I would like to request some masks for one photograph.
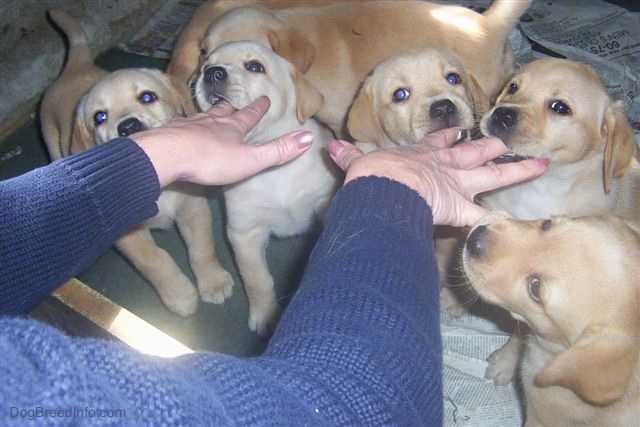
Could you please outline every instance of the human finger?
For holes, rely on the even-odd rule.
[[[258,122],[259,122],[269,109],[270,105],[270,101],[268,97],[262,96],[240,110],[234,112],[233,117],[239,120],[239,121],[244,127],[243,131],[245,134],[255,127]]]
[[[450,147],[458,141],[466,137],[466,132],[462,129],[454,127],[440,130],[433,132],[425,136],[422,140],[417,143],[421,144],[425,144],[433,148],[443,148]]]
[[[329,140],[326,147],[333,161],[344,171],[346,171],[354,161],[363,156],[363,152],[353,144],[340,140]]]
[[[448,163],[452,166],[462,169],[471,169],[483,165],[489,161],[496,158],[509,151],[508,147],[499,139],[494,137],[486,137],[475,140],[467,141],[459,144],[447,151],[443,150],[439,152],[439,155],[448,155]]]
[[[236,111],[235,107],[229,102],[224,100],[217,103],[207,110],[205,113],[211,116],[218,117],[226,117],[232,115]]]
[[[549,160],[545,158],[537,158],[535,159],[528,159],[513,163],[496,164],[490,163],[484,166],[477,168],[473,170],[474,178],[471,182],[468,189],[474,196],[481,193],[537,178],[547,171]]]
[[[243,166],[237,168],[238,176],[231,178],[237,181],[253,175],[271,167],[286,163],[296,158],[301,155],[309,149],[313,143],[313,133],[309,131],[299,131],[281,136],[275,139],[260,145],[252,145],[248,144],[239,146],[248,151],[247,155],[240,155],[240,159],[245,159]]]

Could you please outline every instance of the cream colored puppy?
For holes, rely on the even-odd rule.
[[[62,10],[51,8],[48,13],[51,18],[63,31],[68,39],[69,49],[65,65],[60,75],[45,90],[39,110],[39,116],[43,138],[48,150],[49,156],[52,161],[69,155],[72,149],[72,131],[76,108],[77,104],[95,82],[105,75],[106,71],[94,65],[93,58],[85,32],[77,22]]]
[[[168,228],[175,222],[187,247],[190,266],[196,278],[200,296],[205,302],[221,303],[232,294],[233,278],[220,264],[216,256],[212,228],[212,214],[201,187],[188,183],[177,183],[163,190],[157,203],[159,212],[156,216],[142,223],[117,241],[116,246],[153,285],[167,308],[182,316],[188,316],[196,311],[198,303],[198,291],[169,254],[155,244],[150,230],[154,228]],[[120,136],[127,136],[145,129],[162,125],[174,117],[194,113],[187,86],[158,70],[146,69],[122,69],[106,75],[95,84],[79,103],[74,129],[74,139],[78,150],[85,149]]]
[[[526,342],[521,364],[521,374],[526,400],[526,426],[608,425],[623,426],[637,425],[640,414],[640,230],[637,224],[612,216],[596,216],[576,218],[562,217],[533,221],[516,220],[500,213],[491,213],[480,220],[468,236],[463,258],[464,269],[471,283],[483,299],[506,309],[517,319],[527,324],[532,331]]]
[[[588,66],[574,61],[559,59],[543,59],[527,64],[509,80],[492,109],[482,117],[481,127],[483,134],[499,137],[512,151],[512,155],[501,159],[508,161],[524,157],[547,157],[550,161],[549,170],[538,179],[495,191],[482,198],[483,205],[493,209],[502,209],[521,219],[535,219],[557,214],[580,216],[594,214],[613,213],[636,221],[640,220],[640,171],[637,149],[622,101],[614,101],[608,94],[598,74]]]
[[[260,144],[286,133],[302,129],[312,131],[314,136],[313,146],[301,157],[291,162],[259,174],[240,183],[224,188],[227,216],[227,231],[245,287],[249,303],[249,328],[263,335],[269,334],[279,317],[279,309],[273,281],[266,262],[265,253],[270,235],[284,237],[303,233],[309,229],[317,215],[324,214],[337,187],[337,171],[324,149],[325,141],[332,137],[331,132],[311,118],[320,109],[324,98],[291,64],[267,48],[255,42],[244,41],[229,43],[221,46],[210,54],[201,68],[195,87],[197,104],[204,110],[223,100],[240,109],[264,94],[269,97],[272,107],[246,138],[247,144]]]
[[[640,169],[636,144],[622,102],[611,99],[597,73],[585,64],[563,59],[544,59],[527,64],[509,80],[492,109],[484,115],[480,125],[483,133],[501,138],[513,153],[495,161],[513,161],[523,157],[546,157],[551,161],[547,172],[537,179],[485,194],[480,201],[483,206],[495,210],[503,210],[520,219],[537,219],[557,215],[577,216],[614,214],[640,223]],[[504,384],[510,381],[515,371],[521,339],[515,333],[507,344],[490,356],[487,377],[494,379],[497,384]]]
[[[366,152],[379,148],[418,143],[430,132],[451,127],[478,130],[480,117],[489,109],[489,99],[473,76],[458,57],[450,50],[422,47],[408,49],[381,62],[364,82],[349,112],[346,130],[356,141],[356,145]],[[458,315],[465,311],[464,304],[460,304],[459,299],[453,291],[463,291],[467,288],[460,281],[458,254],[464,240],[464,230],[441,226],[436,229],[436,246],[441,277],[441,308]]]
[[[168,69],[185,81],[198,67],[198,54],[203,57],[223,43],[240,40],[252,40],[267,46],[296,66],[327,100],[317,115],[318,119],[329,126],[337,135],[344,135],[347,113],[361,83],[379,62],[407,48],[418,46],[442,47],[454,51],[474,74],[488,95],[494,96],[513,70],[515,60],[507,37],[531,1],[495,0],[482,15],[465,7],[418,0],[397,2],[393,1],[346,0],[342,1],[317,2],[315,7],[308,7],[309,1],[296,2],[296,7],[286,7],[286,2],[255,1],[255,6],[246,6],[246,2],[224,2],[218,7],[204,8],[198,12],[211,13],[210,26],[201,28],[205,20],[196,15],[178,42]],[[186,42],[185,38],[191,38],[198,33],[202,34],[200,44]]]
[[[431,132],[450,127],[459,127],[470,129],[477,125],[481,117],[489,108],[489,100],[476,80],[467,70],[463,63],[453,52],[442,49],[420,47],[406,50],[381,62],[364,82],[352,105],[348,116],[347,127],[349,133],[358,142],[371,143],[376,147],[390,147],[417,143]]]

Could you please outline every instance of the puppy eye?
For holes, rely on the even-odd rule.
[[[99,111],[94,114],[93,118],[95,125],[99,125],[103,123],[108,120],[108,116],[107,112],[103,111]]]
[[[519,86],[515,83],[513,82],[509,85],[508,89],[508,93],[510,94],[514,94],[519,90]]]
[[[207,56],[207,52],[206,48],[201,48],[200,51],[200,55],[201,57],[205,57]]]
[[[460,83],[462,81],[461,80],[460,76],[456,73],[449,73],[446,77],[447,81],[452,85],[456,85]]]
[[[406,100],[410,97],[410,92],[408,89],[404,88],[398,88],[393,94],[393,101],[396,102],[402,102]]]
[[[260,63],[256,61],[250,61],[245,64],[245,67],[248,71],[256,73],[263,73],[266,71],[265,70],[264,66]]]
[[[141,93],[139,97],[139,101],[143,104],[148,104],[153,102],[157,100],[157,97],[155,93],[148,91],[146,91]]]
[[[558,100],[556,100],[551,102],[550,107],[553,111],[561,115],[570,115],[572,112],[570,108],[563,102]]]
[[[542,303],[540,293],[541,289],[541,280],[536,276],[530,276],[528,279],[528,293],[531,298],[538,303]]]
[[[541,223],[541,227],[540,227],[542,231],[546,231],[550,229],[552,225],[552,220],[550,219],[546,219]]]

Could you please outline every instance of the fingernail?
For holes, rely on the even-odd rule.
[[[313,142],[313,133],[310,131],[302,131],[300,132],[294,136],[294,140],[296,143],[297,147],[301,149],[309,147]]]
[[[344,146],[343,142],[339,140],[333,139],[332,139],[327,142],[326,147],[327,151],[329,151],[330,155],[333,156],[337,155],[337,154]]]
[[[535,161],[538,165],[545,167],[545,168],[549,166],[550,160],[547,158],[536,158]]]

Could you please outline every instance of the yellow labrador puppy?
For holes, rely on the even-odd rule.
[[[204,111],[224,99],[240,109],[264,94],[272,101],[269,111],[248,135],[245,142],[249,144],[260,144],[285,133],[302,129],[314,132],[313,146],[302,156],[291,162],[259,174],[240,183],[226,187],[224,191],[227,213],[227,231],[245,287],[249,303],[249,328],[262,335],[267,335],[273,328],[279,317],[279,308],[274,287],[274,282],[267,265],[265,251],[271,234],[280,237],[292,236],[307,231],[317,216],[324,214],[337,187],[336,169],[324,149],[325,141],[332,137],[331,132],[311,118],[322,106],[323,97],[290,63],[267,48],[255,42],[244,41],[225,44],[211,52],[200,71],[195,87],[197,103]]]
[[[640,227],[635,223],[613,216],[596,216],[572,218],[562,216],[533,221],[517,220],[495,211],[481,219],[468,236],[463,258],[464,269],[471,283],[483,299],[506,309],[516,318],[529,326],[532,332],[527,338],[520,368],[526,400],[526,426],[570,426],[578,425],[601,426],[630,426],[638,424],[640,411]]]
[[[389,147],[416,143],[429,133],[438,130],[451,127],[459,127],[470,129],[478,124],[481,117],[489,108],[489,100],[476,80],[457,56],[452,51],[441,49],[421,47],[406,50],[381,62],[364,82],[349,111],[347,126],[349,134],[358,142],[371,143],[376,147]]]
[[[480,118],[489,108],[489,99],[473,76],[458,57],[450,50],[422,47],[408,49],[381,62],[364,82],[350,109],[347,124],[348,133],[356,140],[356,145],[364,151],[393,146],[413,144],[423,139],[430,132],[451,127],[459,127],[472,130],[478,130]],[[464,304],[460,304],[453,290],[464,290],[464,284],[458,270],[459,260],[457,254],[464,240],[465,231],[443,226],[436,229],[436,244],[441,280],[441,308],[458,315],[465,311]]]
[[[513,72],[514,58],[507,37],[531,1],[495,0],[483,15],[464,7],[414,0],[401,2],[348,0],[335,2],[321,2],[315,7],[284,7],[267,2],[264,9],[258,0],[255,6],[236,7],[212,18],[208,28],[201,28],[201,41],[199,49],[193,49],[193,45],[179,41],[169,69],[181,73],[186,69],[197,70],[199,52],[204,57],[218,46],[229,41],[252,40],[267,46],[294,64],[327,100],[316,116],[338,135],[342,135],[345,129],[347,113],[360,84],[379,62],[406,48],[417,46],[437,46],[454,51],[474,74],[488,95],[495,95],[505,80]],[[184,34],[194,35],[194,29],[190,24]],[[203,20],[198,17],[194,20],[194,26],[202,25]],[[176,63],[188,59],[190,66]],[[185,55],[181,49],[191,49],[190,55]],[[189,79],[183,73],[180,78]],[[273,11],[266,7],[277,7]]]
[[[548,172],[537,179],[485,194],[480,201],[484,206],[494,210],[501,210],[521,219],[538,219],[556,215],[578,216],[612,214],[640,223],[640,169],[634,136],[622,103],[611,98],[597,73],[587,65],[564,59],[543,59],[526,65],[509,80],[492,109],[485,114],[481,122],[482,132],[502,139],[513,152],[495,161],[515,161],[524,157],[547,157],[550,161]],[[487,376],[500,385],[510,381],[514,374],[521,342],[518,334],[514,334],[507,344],[491,356]]]
[[[525,157],[547,157],[550,161],[549,170],[538,179],[493,192],[483,197],[482,202],[486,207],[504,210],[521,219],[536,219],[555,214],[578,216],[611,212],[636,221],[640,218],[640,171],[637,148],[627,114],[621,101],[613,101],[597,73],[587,65],[565,59],[543,59],[527,64],[509,80],[492,109],[482,117],[481,125],[482,133],[501,138],[513,152],[499,161],[510,161]]]
[[[199,299],[197,291],[205,302],[221,303],[232,294],[233,278],[220,264],[216,256],[212,228],[212,215],[202,187],[187,183],[177,183],[163,190],[157,203],[159,212],[156,216],[142,223],[117,241],[116,246],[153,285],[167,308],[182,316],[189,316],[196,311]],[[142,130],[163,125],[173,117],[195,113],[187,86],[157,69],[121,69],[108,74],[99,80],[82,99],[78,106],[74,130],[75,151],[82,150],[120,136],[127,136]],[[154,228],[169,228],[175,221],[188,250],[189,262],[197,282],[198,291],[173,259],[166,251],[155,244],[150,230]]]
[[[93,58],[85,32],[77,22],[62,10],[51,8],[48,13],[54,23],[63,30],[68,40],[69,48],[67,59],[63,71],[46,89],[39,110],[39,115],[42,133],[51,161],[71,154],[72,130],[77,104],[95,82],[108,72],[94,65]]]

